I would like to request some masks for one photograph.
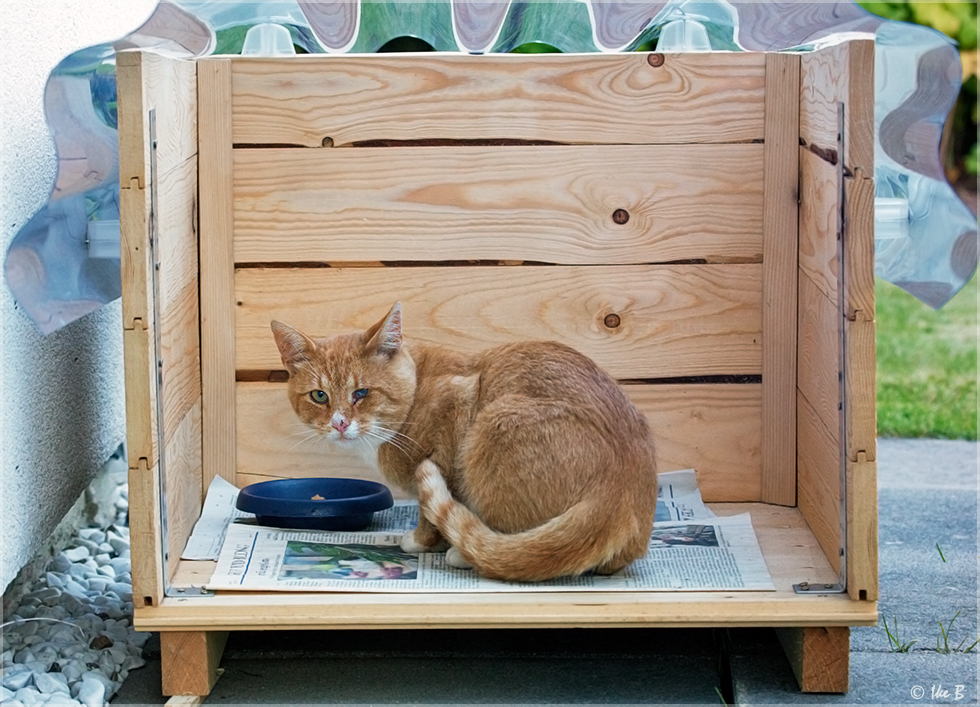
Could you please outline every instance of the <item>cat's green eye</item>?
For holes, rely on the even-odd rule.
[[[309,393],[310,399],[314,402],[318,404],[326,404],[329,399],[327,393],[322,390],[314,390]]]
[[[358,389],[353,392],[352,397],[352,402],[356,403],[364,398],[368,395],[368,389]]]

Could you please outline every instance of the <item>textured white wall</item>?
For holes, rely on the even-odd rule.
[[[125,409],[119,300],[45,338],[18,309],[5,284],[0,289],[0,450],[0,587],[6,587],[24,564],[30,561],[100,467],[125,437]],[[157,4],[154,0],[4,0],[0,5],[0,52],[4,83],[0,105],[0,242],[4,254],[16,233],[47,200],[55,178],[55,152],[43,113],[43,91],[48,75],[61,59],[80,48],[118,39],[142,24]]]

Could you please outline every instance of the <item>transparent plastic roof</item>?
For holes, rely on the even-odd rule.
[[[660,51],[810,51],[857,36],[876,38],[876,193],[875,272],[933,307],[940,307],[967,283],[977,265],[977,220],[945,179],[940,154],[942,129],[959,91],[962,74],[956,45],[938,31],[875,17],[851,1],[791,2],[588,0],[433,0],[429,2],[362,0],[236,2],[224,0],[162,0],[145,24],[116,43],[93,46],[67,56],[51,73],[45,91],[45,109],[58,154],[58,172],[49,202],[24,226],[11,243],[5,259],[6,282],[21,307],[43,333],[50,333],[120,296],[118,151],[114,57],[117,49],[139,47],[192,57],[276,46],[276,32],[289,32],[291,44],[308,53],[374,53],[401,37],[421,39],[436,50],[476,54],[508,52],[528,45],[553,47],[562,52],[625,52],[655,47]],[[279,25],[254,31],[246,43],[248,29],[263,24]]]

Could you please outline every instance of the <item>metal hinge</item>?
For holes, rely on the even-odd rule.
[[[832,584],[818,583],[809,583],[804,581],[793,585],[794,591],[799,594],[809,594],[813,595],[830,594],[840,594],[846,591],[845,586],[840,582]]]
[[[216,596],[214,592],[204,587],[193,586],[187,587],[168,587],[165,592],[165,595],[170,598],[208,598]]]

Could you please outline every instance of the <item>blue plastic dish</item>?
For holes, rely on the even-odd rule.
[[[305,478],[272,480],[249,485],[240,491],[236,504],[239,510],[255,514],[260,525],[296,529],[309,529],[347,531],[363,530],[370,524],[374,513],[393,506],[393,498],[388,488],[382,484],[366,480],[339,478]]]

